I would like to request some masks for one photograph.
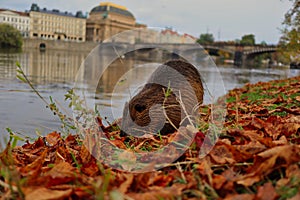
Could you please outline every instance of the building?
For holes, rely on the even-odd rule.
[[[171,30],[173,29],[167,28],[166,29],[161,31],[160,40],[161,43],[181,43],[181,36],[178,32]]]
[[[68,12],[60,12],[58,9],[48,10],[46,8],[40,9],[37,4],[32,4],[30,11],[29,10],[29,15],[31,19],[30,28],[30,38],[37,38],[57,40],[72,41],[85,41],[86,35],[86,19],[80,11],[74,15]]]
[[[4,9],[0,9],[0,23],[4,23],[12,25],[14,27],[19,30],[23,37],[29,37],[30,25],[30,18],[28,14],[28,13],[21,12],[12,10]]]
[[[186,33],[182,35],[182,43],[192,43],[192,44],[196,43],[198,38],[195,37],[189,34]]]
[[[124,31],[136,28],[146,28],[146,25],[136,23],[136,19],[130,11],[128,11],[126,7],[115,4],[110,2],[101,3],[97,6],[92,9],[89,14],[89,18],[87,19],[86,36],[86,41],[102,42],[107,39],[116,34]]]
[[[197,38],[194,37],[194,36],[187,34],[186,33],[181,35],[176,31],[174,31],[170,28],[166,28],[166,29],[161,31],[160,38],[160,42],[163,43],[167,43],[188,44],[186,43],[192,44],[196,43]]]

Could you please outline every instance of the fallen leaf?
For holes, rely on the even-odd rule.
[[[133,178],[134,178],[133,174],[128,174],[124,175],[126,177],[126,179],[119,187],[119,191],[124,194],[127,193],[128,189],[131,185],[133,182]]]
[[[132,198],[135,199],[147,199],[151,200],[170,199],[170,200],[181,195],[182,191],[186,186],[183,184],[174,184],[170,187],[161,187],[155,186],[149,187],[149,191],[142,193],[128,193],[127,195]]]
[[[42,187],[33,189],[30,190],[24,191],[25,196],[25,200],[57,200],[61,199],[62,200],[69,197],[71,195],[72,191],[72,189],[64,190],[52,190]]]
[[[223,199],[225,200],[254,200],[255,196],[254,194],[230,194],[226,196],[227,197]]]
[[[292,164],[296,163],[300,161],[300,147],[295,145],[283,145],[285,146],[280,146],[272,148],[258,154],[255,158],[254,165],[249,169],[247,174],[243,176],[241,176],[239,181],[236,183],[241,184],[245,186],[249,186],[259,181],[265,176],[271,173],[275,168],[275,163],[277,169],[281,166],[288,166]]]
[[[45,137],[45,142],[47,146],[52,146],[57,145],[58,142],[62,140],[61,139],[60,134],[56,132],[53,132],[49,134]]]
[[[256,199],[263,200],[274,200],[278,198],[278,195],[276,191],[271,182],[268,182],[266,183],[262,186],[258,187],[258,190],[256,195]]]

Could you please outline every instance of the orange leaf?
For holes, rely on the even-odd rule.
[[[230,194],[223,200],[242,200],[240,199],[245,200],[253,200],[255,196],[254,194],[232,194],[234,195]]]
[[[275,189],[272,184],[271,182],[268,182],[266,183],[262,186],[258,187],[258,193],[257,191],[256,199],[263,200],[274,200],[278,198],[278,196]]]
[[[25,200],[44,200],[55,199],[59,200],[60,199],[64,199],[69,198],[72,192],[72,189],[64,190],[51,190],[43,187],[39,187],[41,188],[38,188],[27,190],[25,188],[24,192],[25,196]]]
[[[44,150],[42,154],[33,162],[20,169],[20,171],[23,176],[27,176],[30,175],[34,177],[38,175],[40,172],[44,162],[45,162],[45,159],[48,151],[46,150]]]
[[[40,183],[40,184],[44,184],[48,186],[52,186],[62,184],[68,183],[76,179],[77,178],[76,175],[77,174],[74,167],[72,167],[69,163],[65,162],[61,162],[57,164],[49,171],[47,172],[42,176],[38,178],[40,179],[36,181]]]
[[[187,185],[181,184],[175,184],[170,187],[159,187],[155,186],[149,187],[149,191],[142,193],[132,193],[126,194],[130,197],[134,199],[141,199],[139,200],[146,199],[156,200],[163,199],[173,199],[181,195],[184,188],[185,190],[186,186]]]
[[[126,193],[128,189],[131,185],[133,182],[133,178],[134,178],[133,174],[128,174],[124,175],[126,178],[126,180],[119,186],[119,190],[124,194]]]
[[[292,164],[296,163],[300,161],[300,147],[295,145],[286,145],[284,146],[278,146],[265,151],[260,153],[255,159],[255,161],[253,167],[249,169],[247,174],[243,176],[239,177],[240,180],[236,182],[245,186],[249,186],[259,181],[260,181],[260,179],[269,174],[274,170],[282,166],[288,166]],[[276,167],[275,169],[275,165],[276,163]]]
[[[52,169],[44,174],[46,176],[50,176],[54,178],[58,177],[60,178],[69,177],[73,177],[74,175],[75,168],[70,165],[69,163],[65,162],[61,162],[57,164],[52,168]]]
[[[48,144],[48,146],[53,146],[57,144],[61,139],[60,133],[59,135],[57,132],[53,132],[49,134],[45,137],[45,139]]]

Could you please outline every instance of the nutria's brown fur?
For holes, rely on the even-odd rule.
[[[195,107],[203,102],[203,88],[201,79],[199,73],[195,67],[189,63],[181,60],[171,60],[158,67],[153,73],[147,83],[140,92],[129,101],[125,106],[123,114],[122,127],[122,134],[141,135],[145,132],[150,133],[155,133],[159,132],[163,134],[174,132],[175,128],[174,127],[178,128],[186,118],[186,114],[191,115]],[[166,120],[165,117],[164,111],[173,125]],[[179,104],[180,98],[184,108]]]

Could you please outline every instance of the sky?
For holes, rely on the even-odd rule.
[[[149,27],[157,27],[161,28],[170,27],[174,30],[180,33],[187,33],[197,37],[204,33],[209,33],[213,34],[216,41],[224,41],[240,39],[243,35],[250,34],[255,34],[256,44],[264,41],[270,44],[277,44],[281,35],[280,31],[285,12],[293,5],[287,0],[109,0],[112,2],[121,5],[126,6],[131,13],[135,16],[137,22],[145,24]],[[94,7],[100,4],[101,0],[8,0],[0,0],[0,8],[5,8],[20,11],[29,10],[32,3],[37,3],[40,8],[57,9],[74,13],[80,9],[84,13],[89,12]]]

